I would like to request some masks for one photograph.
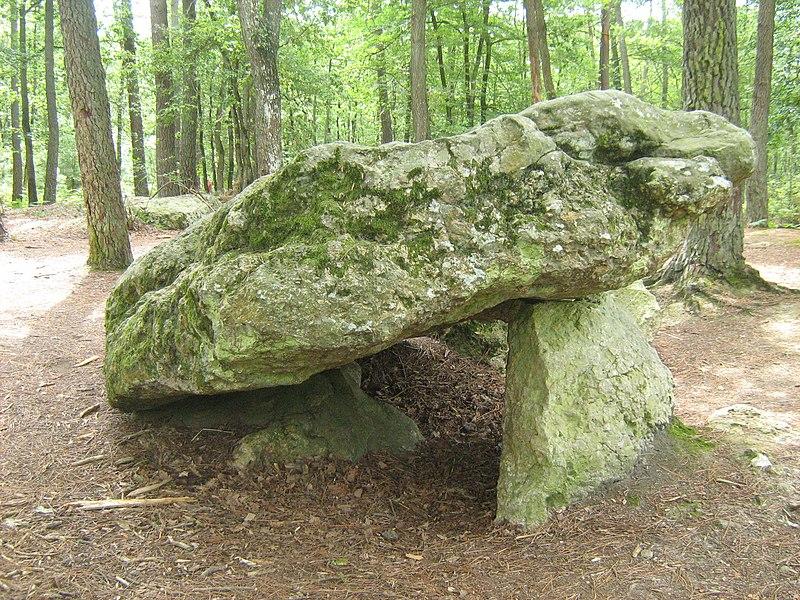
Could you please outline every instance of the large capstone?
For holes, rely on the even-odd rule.
[[[337,142],[308,149],[274,175],[255,182],[232,201],[132,264],[110,296],[106,312],[107,346],[105,369],[109,401],[126,410],[150,408],[190,394],[213,394],[301,383],[316,373],[342,366],[399,342],[462,321],[506,301],[522,298],[555,300],[580,297],[620,288],[654,271],[675,250],[692,218],[729,199],[731,187],[749,174],[754,158],[749,134],[711,113],[663,111],[621,92],[587,92],[542,103],[522,113],[498,117],[465,134],[413,144],[395,143],[372,148]]]
[[[600,486],[628,475],[643,448],[656,430],[667,425],[672,414],[673,386],[671,375],[649,343],[625,297],[610,292],[593,297],[574,301],[522,303],[509,323],[509,352],[506,376],[506,409],[504,420],[503,444],[497,493],[497,518],[528,527],[544,522],[549,511],[580,499]]]

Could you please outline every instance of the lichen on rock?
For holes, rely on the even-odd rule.
[[[206,215],[219,208],[221,204],[219,200],[211,195],[190,194],[171,197],[130,197],[125,199],[125,205],[130,218],[155,227],[159,229],[172,230],[183,230]]]
[[[414,144],[395,143],[373,148],[338,142],[309,149],[272,176],[258,180],[229,203],[137,261],[122,278],[108,300],[106,374],[108,397],[113,405],[130,410],[149,408],[192,394],[212,394],[300,383],[315,374],[375,353],[399,341],[464,320],[504,302],[519,298],[557,299],[583,297],[624,286],[652,272],[674,251],[690,219],[727,199],[731,186],[749,173],[753,160],[749,135],[713,114],[663,111],[619,92],[590,92],[539,104],[521,114],[498,117],[465,134]]]

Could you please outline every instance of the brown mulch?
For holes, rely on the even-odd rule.
[[[19,598],[459,598],[800,598],[800,530],[793,525],[800,517],[791,507],[792,490],[781,475],[753,472],[738,456],[739,447],[722,438],[707,452],[663,436],[631,478],[555,515],[549,524],[533,532],[524,532],[493,523],[502,418],[502,376],[489,367],[457,355],[433,340],[415,340],[384,352],[365,366],[365,386],[376,396],[399,406],[418,422],[426,440],[415,453],[402,457],[370,456],[355,465],[324,460],[279,466],[244,477],[225,464],[237,431],[179,430],[111,410],[105,403],[102,378],[103,330],[97,311],[118,275],[82,272],[63,300],[26,318],[27,336],[0,339],[0,597]],[[707,376],[699,367],[722,370],[731,356],[697,343],[723,334],[731,325],[723,321],[695,336],[681,330],[658,340],[669,366],[677,365],[679,414],[700,417],[686,406],[688,387]],[[148,497],[187,496],[193,501],[179,505],[92,512],[78,510],[71,501],[121,497],[135,489],[168,480]],[[30,233],[0,247],[0,251],[23,261],[73,252],[83,239]],[[729,338],[723,343],[753,346],[767,331],[753,326],[750,339]],[[159,234],[135,232],[134,243],[141,247],[156,243]],[[771,312],[760,305],[746,318],[768,320]],[[784,380],[775,380],[767,391],[789,393]],[[737,364],[747,365],[755,353],[742,351]],[[780,360],[795,360],[800,348]]]

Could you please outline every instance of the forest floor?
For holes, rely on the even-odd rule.
[[[633,476],[557,514],[542,528],[527,533],[493,523],[502,413],[503,377],[497,371],[453,354],[436,342],[404,344],[383,356],[379,395],[399,405],[416,419],[427,439],[417,452],[403,457],[370,456],[355,465],[321,460],[307,465],[285,465],[245,477],[225,464],[239,431],[173,429],[143,417],[113,411],[105,402],[102,376],[103,304],[118,275],[88,272],[84,265],[86,242],[81,218],[65,210],[12,211],[8,220],[12,240],[0,246],[0,598],[290,599],[311,598],[653,598],[800,599],[800,446],[795,435],[800,427],[800,295],[760,293],[739,298],[709,317],[690,317],[660,330],[655,345],[677,379],[677,416],[698,428],[699,436],[662,434]],[[769,279],[800,289],[800,231],[772,230],[747,233],[747,258]],[[779,414],[787,425],[778,435],[716,432],[704,426],[713,409],[744,402]],[[118,498],[138,487],[164,482],[147,496],[188,496],[192,502],[169,506],[84,512],[71,503],[79,500]],[[753,469],[740,453],[750,445],[769,454],[772,470]],[[170,235],[140,230],[131,235],[137,255]]]

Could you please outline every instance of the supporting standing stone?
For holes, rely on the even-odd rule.
[[[525,526],[534,526],[545,521],[550,510],[576,501],[603,484],[627,476],[654,430],[667,425],[672,413],[673,387],[671,375],[647,340],[633,315],[612,292],[577,301],[523,303],[509,326],[509,350],[503,444],[498,487],[497,519]]]

